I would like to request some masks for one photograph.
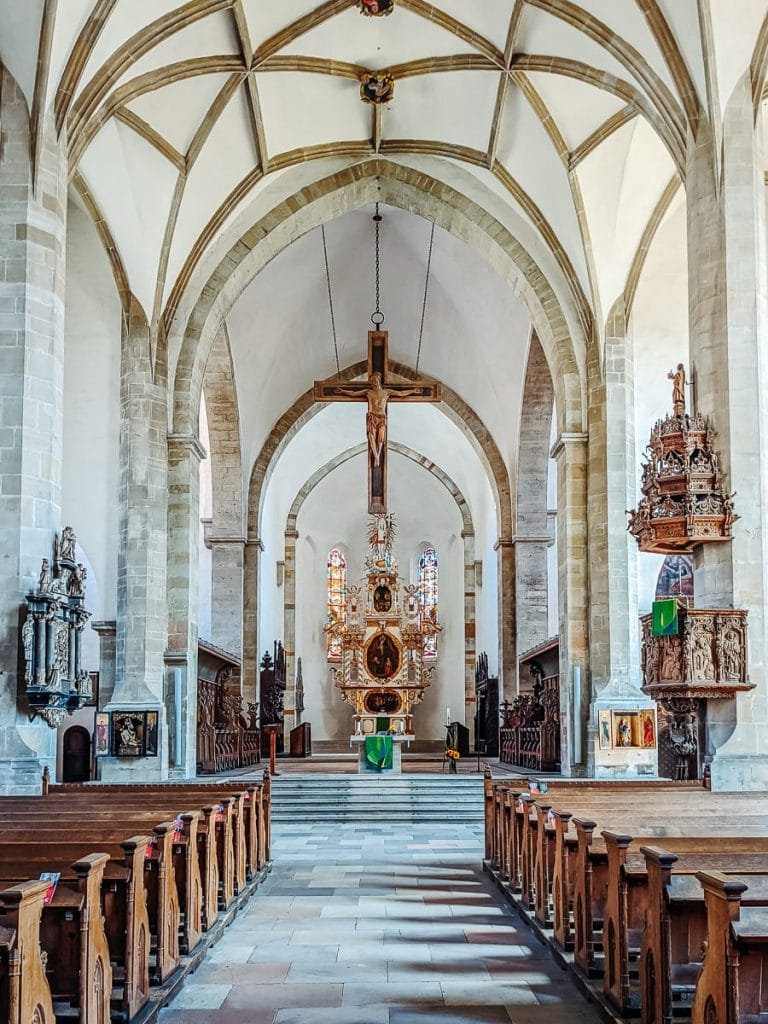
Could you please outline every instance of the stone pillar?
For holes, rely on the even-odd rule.
[[[588,747],[587,728],[589,712],[590,680],[588,669],[588,636],[589,586],[587,552],[587,435],[575,433],[561,433],[550,454],[557,464],[558,515],[557,520],[561,703],[561,758],[563,774],[573,774],[578,765],[586,764]],[[574,723],[579,723],[581,734],[580,751],[574,749]],[[574,702],[574,688],[577,679],[581,693]]]
[[[205,543],[212,553],[211,637],[214,644],[241,659],[243,655],[244,585],[245,539],[240,537],[214,536],[206,529]]]
[[[168,632],[166,662],[170,677],[166,700],[172,744],[171,754],[172,776],[194,777],[196,773],[197,751],[198,611],[199,515],[199,464],[206,454],[196,437],[188,435],[169,435],[168,440],[168,553],[167,576]]]
[[[129,313],[124,322],[121,365],[120,504],[117,598],[116,674],[114,694],[107,710],[154,710],[158,712],[158,756],[145,758],[101,758],[103,782],[154,781],[168,777],[168,733],[165,700],[165,652],[168,619],[167,596],[168,463],[166,381],[153,374],[149,328],[142,308],[131,298]]]
[[[116,623],[113,619],[91,623],[91,627],[99,636],[100,647],[99,668],[99,710],[111,701],[115,685],[116,661]]]
[[[242,684],[243,698],[246,703],[259,701],[259,682],[260,640],[258,633],[258,613],[261,554],[265,548],[259,537],[249,537],[244,549],[243,620],[243,643]]]
[[[464,529],[462,536],[464,548],[464,632],[465,694],[465,713],[464,724],[471,729],[476,709],[475,676],[477,652],[476,647],[476,582],[475,533]]]
[[[712,765],[712,789],[768,789],[768,679],[766,674],[768,593],[765,570],[768,553],[767,511],[768,507],[768,381],[765,362],[766,316],[766,259],[765,192],[759,117],[755,125],[749,74],[745,75],[733,92],[724,112],[721,167],[710,127],[702,121],[695,145],[691,145],[686,173],[691,371],[697,411],[709,416],[718,436],[715,445],[729,490],[736,492],[736,510],[741,518],[734,526],[733,542],[700,546],[694,560],[697,607],[739,607],[749,611],[749,672],[756,689],[727,702],[709,702],[710,740],[718,747]]]
[[[295,515],[290,515],[288,527],[284,535],[284,577],[283,588],[284,610],[284,627],[283,640],[286,663],[286,688],[284,698],[284,734],[287,750],[290,731],[297,723],[295,708],[296,639],[296,542],[299,536],[295,526]]]
[[[517,462],[515,560],[516,569],[515,594],[517,613],[517,656],[548,639],[548,549],[552,541],[548,527],[548,484],[549,452],[554,406],[554,390],[547,360],[537,335],[533,333],[530,340],[521,413],[519,448]]]
[[[42,557],[50,558],[54,532],[60,528],[63,401],[64,289],[65,277],[67,178],[65,147],[58,144],[52,124],[43,125],[35,170],[30,166],[31,143],[28,112],[24,95],[8,71],[0,64],[0,543],[0,591],[3,595],[0,619],[0,793],[38,794],[43,766],[55,772],[56,732],[39,720],[28,722],[19,652],[20,607],[26,593],[37,581]]]
[[[513,537],[500,537],[493,548],[497,553],[498,567],[499,649],[499,701],[514,699],[518,691],[517,673],[516,620],[515,597],[512,582],[516,577],[516,552]]]

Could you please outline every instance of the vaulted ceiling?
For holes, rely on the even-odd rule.
[[[72,183],[101,229],[122,288],[134,294],[152,322],[168,324],[196,270],[246,210],[268,207],[316,178],[378,154],[474,189],[487,205],[506,203],[558,269],[576,309],[599,324],[618,296],[633,289],[647,244],[679,186],[686,142],[703,117],[724,109],[735,85],[748,70],[760,95],[766,57],[766,0],[440,0],[399,0],[388,18],[363,17],[351,0],[0,0],[0,55],[23,89],[35,119],[49,110],[68,145]],[[385,108],[372,108],[359,100],[359,75],[387,68],[395,77],[395,99]]]

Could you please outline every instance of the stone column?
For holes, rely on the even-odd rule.
[[[296,542],[299,536],[295,526],[295,516],[291,515],[284,536],[284,576],[283,589],[284,611],[284,645],[286,664],[286,688],[284,698],[284,733],[286,749],[288,749],[290,730],[296,725],[295,701],[296,643]],[[290,528],[292,520],[294,528]]]
[[[476,709],[475,676],[477,652],[476,647],[476,573],[475,550],[475,533],[465,529],[462,534],[464,549],[464,617],[465,713],[464,724],[471,729]]]
[[[548,639],[548,599],[549,593],[548,570],[548,551],[553,539],[547,534],[528,536],[516,534],[514,539],[516,572],[515,588],[517,612],[517,641],[518,657],[528,650]]]
[[[516,619],[515,598],[512,583],[516,577],[516,552],[513,537],[500,537],[493,548],[497,552],[498,568],[499,647],[499,701],[514,699],[518,691],[517,674]]]
[[[718,436],[715,445],[729,490],[736,492],[736,510],[741,518],[734,526],[733,542],[700,546],[694,560],[697,607],[740,607],[749,611],[749,672],[756,689],[729,702],[709,702],[710,739],[718,746],[712,765],[712,789],[768,789],[768,681],[766,677],[768,590],[765,573],[768,550],[767,514],[768,502],[768,381],[765,362],[766,316],[766,259],[765,192],[759,117],[755,126],[749,74],[735,88],[723,114],[722,165],[718,166],[719,153],[708,125],[702,121],[695,146],[691,146],[686,173],[691,371],[697,410],[710,417]]]
[[[246,703],[259,701],[259,682],[260,640],[258,633],[258,612],[260,569],[261,555],[264,549],[263,544],[259,538],[249,536],[244,549],[243,621],[243,647],[242,680],[243,699]]]
[[[3,595],[0,619],[0,793],[38,794],[43,767],[48,766],[54,775],[56,732],[39,720],[29,723],[19,656],[20,607],[28,590],[37,582],[42,557],[51,557],[54,533],[60,526],[63,407],[64,284],[65,280],[67,179],[65,147],[58,145],[52,125],[44,124],[35,169],[30,166],[31,143],[28,112],[24,95],[8,71],[0,63],[0,591]]]
[[[124,319],[121,368],[120,501],[117,602],[116,673],[114,694],[107,710],[153,710],[158,712],[158,756],[145,758],[101,758],[103,782],[154,781],[168,777],[168,735],[165,700],[165,652],[168,619],[167,600],[168,463],[166,381],[153,373],[149,328],[142,308],[131,298],[128,316]]]
[[[588,668],[588,636],[589,586],[587,552],[587,437],[585,433],[561,433],[550,454],[557,464],[558,513],[557,518],[561,704],[561,760],[563,774],[573,774],[575,767],[586,762],[590,683]],[[581,724],[581,751],[574,750],[574,720]],[[580,698],[574,702],[574,680],[579,679]]]
[[[200,502],[199,495],[199,466],[206,453],[195,436],[174,434],[168,437],[168,552],[167,575],[168,631],[166,661],[170,676],[166,699],[172,743],[171,756],[172,776],[194,777],[196,773],[197,750],[198,612],[198,581]]]
[[[243,655],[244,587],[245,537],[215,536],[206,523],[205,542],[212,555],[211,637],[214,644],[242,660]]]
[[[98,635],[100,644],[99,669],[99,710],[111,701],[115,685],[116,659],[116,623],[113,619],[96,622],[91,622],[91,626]]]

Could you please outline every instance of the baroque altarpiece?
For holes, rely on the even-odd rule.
[[[354,732],[358,735],[372,735],[384,728],[409,737],[414,734],[414,709],[422,700],[435,672],[435,657],[425,655],[426,642],[440,633],[441,625],[423,608],[417,584],[406,584],[399,574],[397,559],[393,553],[394,519],[391,515],[372,516],[369,534],[370,551],[366,559],[362,585],[347,588],[345,612],[332,612],[325,628],[340,655],[331,662],[331,673],[344,701],[354,709]]]

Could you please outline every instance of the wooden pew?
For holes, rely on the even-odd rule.
[[[672,869],[678,859],[675,854],[657,847],[642,847],[648,872],[649,904],[646,927],[643,932],[640,966],[640,982],[642,994],[642,1024],[672,1021],[676,999],[692,996],[701,967],[707,940],[707,909],[702,887],[696,874],[675,874]],[[749,888],[744,890],[741,899],[743,906],[768,907],[768,874],[757,874],[749,879]],[[734,871],[739,871],[739,856],[733,858]]]
[[[715,1021],[725,1024],[743,1024],[765,1019],[768,1009],[766,982],[768,975],[768,908],[763,906],[749,907],[744,899],[753,883],[752,878],[742,881],[719,872],[700,872],[697,877],[703,889],[707,916],[707,944],[701,972],[696,987],[692,1010],[692,1024],[711,1024]]]
[[[130,1020],[148,1000],[150,933],[144,877],[145,850],[150,837],[142,834],[123,841],[118,849],[111,853],[112,860],[105,867],[102,884],[101,907],[116,987],[121,991],[119,1010]],[[49,848],[40,841],[9,846],[3,840],[0,844],[0,885],[4,886],[33,872],[38,875],[49,869],[53,857],[67,861],[78,859],[91,847],[90,843],[70,844],[58,843]]]
[[[105,854],[91,854],[70,865],[63,861],[50,863],[50,869],[61,872],[61,878],[50,903],[41,907],[38,941],[51,1001],[66,1002],[79,1008],[80,1024],[105,1024],[110,1018],[110,1003],[112,987],[112,971],[101,906],[101,895],[104,871],[109,859]],[[24,946],[21,964],[10,963],[11,990],[19,993],[29,985],[28,1001],[40,1007],[46,997],[38,972],[38,946],[26,933],[23,937]],[[10,921],[24,894],[32,892],[31,899],[37,902],[39,889],[31,890],[25,888],[29,883],[22,882],[2,894],[3,910],[11,915]],[[44,888],[39,900],[44,898],[48,885],[43,882]],[[20,1012],[11,1004],[11,1016]],[[47,1016],[44,1021],[55,1021],[55,1016]],[[24,1024],[34,1021],[34,1017],[27,1017]]]
[[[633,985],[630,970],[630,958],[640,959],[643,934],[650,914],[655,912],[651,904],[650,883],[645,857],[639,849],[631,850],[633,837],[603,831],[608,863],[608,881],[603,933],[605,958],[604,989],[607,998],[622,1012],[639,1009],[641,1001],[639,985]],[[736,871],[740,874],[761,874],[768,870],[768,837],[731,837],[718,835],[703,837],[669,837],[664,840],[665,851],[678,857],[673,866],[675,875],[693,875],[701,869]]]
[[[44,899],[48,888],[48,882],[27,881],[0,893],[0,1019],[11,1024],[29,1024],[35,1022],[46,1024],[55,1020],[51,995],[40,945],[40,933]]]

